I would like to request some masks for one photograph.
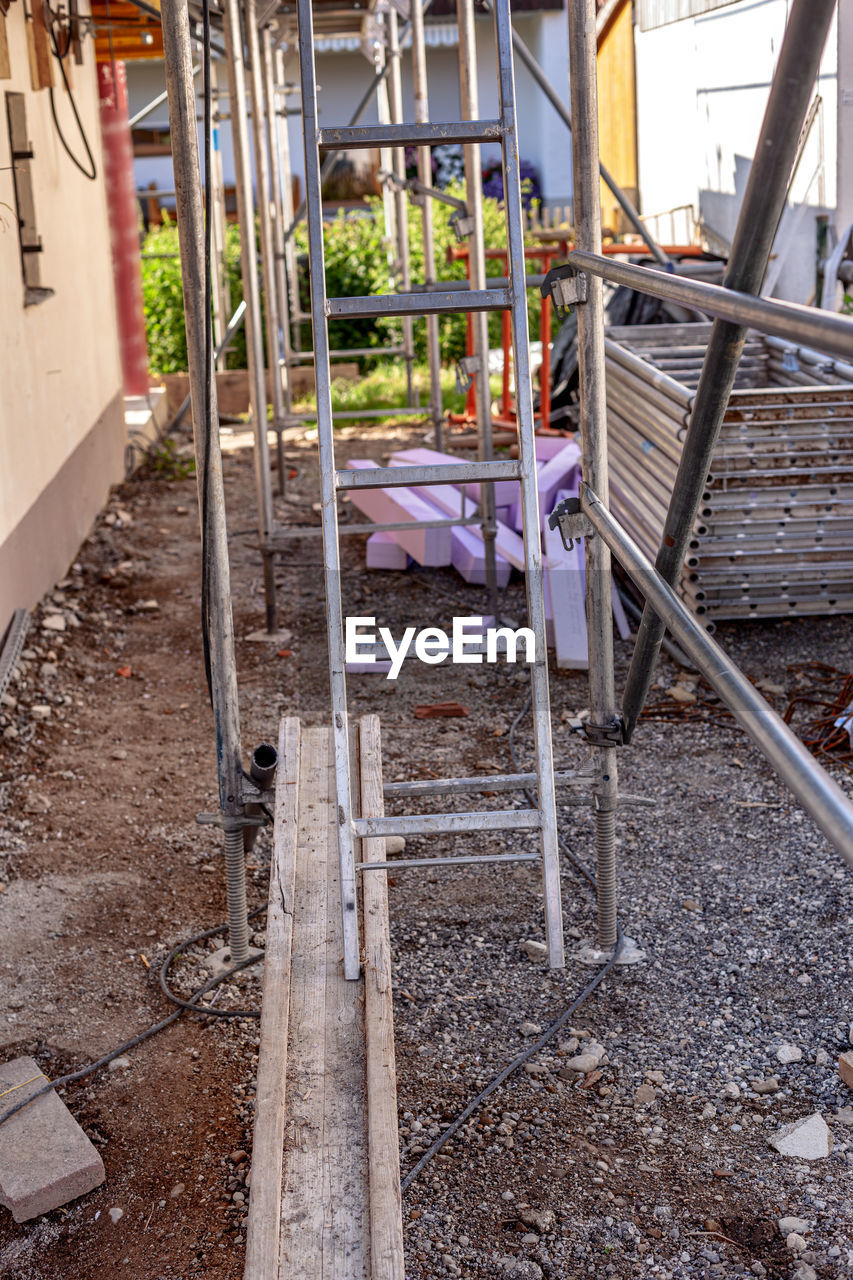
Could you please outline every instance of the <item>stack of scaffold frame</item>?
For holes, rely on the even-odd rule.
[[[836,614],[853,610],[853,366],[752,331],[745,343],[680,575],[679,591],[694,613],[709,625],[724,619]],[[669,496],[674,484],[710,334],[710,323],[611,327],[606,341],[607,417],[612,509],[646,554],[654,555],[663,533]]]

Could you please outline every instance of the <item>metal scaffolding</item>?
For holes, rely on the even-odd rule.
[[[597,129],[595,0],[569,0],[571,115],[510,25],[509,0],[490,0],[498,51],[500,118],[481,120],[477,97],[473,0],[458,0],[461,118],[456,124],[430,125],[423,16],[419,2],[401,30],[394,9],[385,12],[385,47],[348,127],[322,127],[317,117],[311,0],[298,0],[307,199],[294,213],[288,149],[282,40],[294,41],[294,30],[254,0],[224,0],[223,19],[236,169],[258,509],[268,630],[276,624],[274,560],[294,536],[323,535],[340,828],[346,972],[352,977],[360,970],[355,915],[358,840],[395,833],[527,829],[540,833],[551,963],[562,963],[559,879],[535,468],[512,49],[572,130],[576,247],[542,285],[558,308],[577,307],[583,480],[580,494],[550,515],[567,538],[585,538],[590,697],[584,728],[593,770],[556,781],[591,791],[597,846],[598,931],[585,956],[597,962],[625,946],[617,921],[616,856],[619,752],[631,741],[667,628],[847,862],[853,866],[853,809],[844,794],[682,604],[674,590],[749,326],[853,363],[853,319],[759,296],[833,8],[832,0],[794,0],[724,282],[716,285],[614,260],[602,253],[598,179],[607,182],[659,265],[671,266],[599,160]],[[480,523],[486,550],[490,608],[499,617],[494,557],[494,481],[516,479],[522,486],[529,614],[536,637],[533,689],[537,757],[535,809],[372,818],[352,814],[337,536],[383,526],[337,526],[336,500],[343,490],[394,485],[480,482],[480,513],[471,517],[462,497],[459,516],[421,525]],[[258,823],[252,808],[262,790],[242,776],[216,400],[205,306],[204,232],[187,0],[164,5],[163,21],[204,544],[212,695],[220,752],[220,820],[225,830],[233,952],[245,951],[245,892],[240,883],[243,831]],[[686,433],[659,554],[654,567],[609,512],[603,289],[606,281],[697,308],[715,318]],[[427,409],[410,404],[407,412],[428,417],[441,441],[438,316],[452,311],[472,315],[479,460],[438,467],[342,471],[335,468],[329,359],[351,353],[328,350],[329,319],[395,315],[401,322],[404,341],[390,352],[406,360],[411,384],[413,319],[425,316],[431,376]],[[339,150],[366,146],[390,148],[386,187],[394,210],[396,293],[366,298],[327,298],[323,273],[322,182]],[[304,416],[294,414],[288,374],[310,359],[316,368],[323,524],[320,528],[283,528],[274,517],[268,430],[277,432],[280,489],[286,481],[281,431]],[[436,278],[429,146],[450,141],[465,146],[471,280],[461,291]],[[494,309],[512,314],[520,460],[493,460],[486,314]],[[484,140],[501,143],[506,197],[508,278],[486,287],[479,154]],[[615,556],[647,601],[622,705],[615,689],[611,607],[611,555]],[[298,351],[300,311],[293,232],[308,208],[314,350]],[[409,278],[407,197],[421,202],[425,281]],[[415,123],[403,121],[399,57],[411,34],[415,97]],[[407,796],[476,789],[482,778],[408,784]],[[359,123],[369,103],[387,84],[388,122],[368,127]],[[407,180],[400,160],[404,143],[417,147],[419,181]],[[267,331],[264,349],[254,216],[257,209]],[[246,90],[250,89],[257,189],[252,187]],[[497,791],[523,785],[522,777],[488,780]],[[272,422],[268,423],[265,369],[271,374]],[[223,328],[224,302],[219,293],[217,337]]]

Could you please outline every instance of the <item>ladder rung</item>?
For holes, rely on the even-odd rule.
[[[457,833],[504,830],[539,829],[541,822],[539,810],[529,809],[516,810],[427,814],[353,819],[352,827],[356,834],[363,838],[381,838],[393,835],[407,836],[421,834]]]
[[[445,123],[416,123],[323,128],[317,131],[317,140],[321,150],[343,150],[413,145],[418,146],[501,141],[505,128],[499,119]]]
[[[385,784],[383,790],[386,797],[405,796],[416,796],[432,794],[462,794],[483,791],[493,791],[497,792],[516,791],[539,786],[536,773],[520,773],[507,775],[485,775],[468,778],[418,780],[390,783]],[[588,773],[554,772],[554,785],[588,789],[595,780],[596,776]]]
[[[432,868],[446,866],[454,866],[501,863],[534,862],[541,861],[541,854],[524,853],[520,854],[461,856],[460,857],[409,859],[396,859],[392,861],[357,863],[355,868],[360,871],[375,870],[385,870],[418,869],[424,867]]]
[[[406,354],[406,349],[401,346],[391,346],[387,347],[369,347],[335,350],[330,350],[328,354],[331,360],[361,357],[397,356]],[[310,363],[314,361],[314,351],[294,353],[289,359],[289,363],[296,364]]]
[[[325,303],[325,315],[330,318],[346,317],[383,317],[400,314],[408,314],[420,316],[438,313],[469,313],[487,311],[510,310],[513,302],[512,291],[508,289],[462,290],[429,293],[423,292],[332,298],[328,298]]]
[[[336,470],[336,486],[338,490],[454,484],[520,479],[521,473],[520,461],[511,461],[438,464],[431,466],[375,467],[356,470]]]

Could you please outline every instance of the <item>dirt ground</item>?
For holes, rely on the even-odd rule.
[[[624,810],[620,899],[626,928],[649,951],[646,965],[619,971],[557,1040],[478,1114],[414,1184],[406,1200],[407,1274],[416,1277],[780,1276],[853,1275],[850,1104],[833,1071],[850,1022],[850,876],[746,740],[712,710],[688,723],[650,720],[622,766],[627,789],[657,799],[659,812]],[[225,920],[224,875],[218,833],[195,823],[196,812],[216,809],[215,748],[201,659],[198,537],[194,478],[148,470],[119,488],[68,574],[37,611],[0,723],[0,1059],[31,1053],[53,1078],[104,1054],[171,1011],[157,984],[158,968],[172,946]],[[184,1017],[110,1068],[66,1089],[64,1099],[103,1155],[108,1180],[91,1195],[21,1227],[0,1209],[0,1275],[9,1280],[190,1280],[236,1280],[242,1273],[258,1022]],[[579,964],[552,975],[518,944],[544,936],[536,872],[523,864],[513,869],[390,878],[403,1171],[412,1166],[426,1143],[524,1045],[524,1025],[548,1026],[590,976]],[[246,639],[264,620],[260,563],[255,544],[252,454],[239,432],[227,440],[225,463],[244,748],[275,740],[282,712],[322,725],[329,717],[319,537],[298,538],[277,566],[281,622],[293,635],[273,646]],[[381,714],[386,778],[508,770],[508,731],[525,700],[527,673],[507,667],[473,673],[412,663],[395,685],[373,675],[351,679],[351,711]],[[484,595],[448,570],[367,575],[362,535],[345,538],[344,612],[374,615],[397,630],[406,622],[447,624],[454,613],[482,611]],[[813,658],[853,671],[853,625],[848,617],[723,628],[723,640],[781,708],[798,680],[788,663]],[[766,1146],[775,1125],[816,1110],[833,1120],[834,1153],[814,1167],[785,1161]],[[317,526],[314,446],[296,436],[287,443],[293,499],[279,508],[283,520]],[[585,756],[565,721],[587,703],[585,675],[563,671],[553,679],[557,764],[569,768]],[[570,943],[593,936],[594,907],[567,866],[564,896]],[[407,426],[342,443],[340,455],[381,458],[420,434]],[[559,1074],[580,1043],[593,1036],[606,1049],[598,1072]],[[263,905],[270,838],[263,834],[249,863],[250,906]],[[417,721],[413,705],[454,698],[471,710],[463,720]],[[562,820],[580,857],[592,858],[587,810],[566,809]],[[221,992],[222,1007],[258,1007],[259,983],[250,975]],[[181,991],[197,983],[210,942],[194,948],[177,969]],[[810,1223],[803,1249],[787,1245],[776,1223],[787,1212]],[[679,710],[665,692],[680,677],[666,661],[655,699]],[[781,1042],[802,1046],[802,1065],[779,1066]],[[512,582],[505,611],[521,616],[522,587]],[[779,1091],[758,1095],[749,1082],[773,1074]],[[521,758],[530,758],[530,724],[519,726]],[[631,651],[618,644],[620,676]]]

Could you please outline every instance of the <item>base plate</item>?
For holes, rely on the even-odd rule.
[[[612,958],[614,949],[601,949],[594,943],[586,943],[571,958],[580,963],[592,966],[600,966],[606,963]],[[633,938],[625,936],[623,940],[623,946],[616,962],[616,966],[632,965],[642,963],[647,960],[647,954]]]
[[[226,945],[210,953],[204,959],[204,966],[210,973],[211,977],[220,977],[232,967],[233,963],[230,945]],[[262,948],[248,947],[248,957],[261,957],[265,954]],[[240,970],[234,977],[238,978],[239,974],[248,970]],[[252,972],[257,972],[253,967]]]

